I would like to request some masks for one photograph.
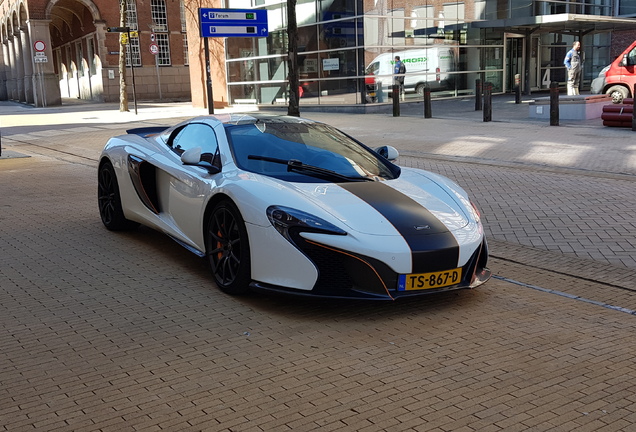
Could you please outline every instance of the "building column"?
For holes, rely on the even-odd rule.
[[[8,100],[7,84],[9,64],[8,66],[8,53],[7,44],[3,42],[2,45],[2,53],[0,53],[0,100]]]
[[[16,60],[14,43],[13,39],[15,39],[11,33],[8,38],[8,45],[7,47],[9,55],[9,61],[8,78],[7,82],[8,86],[8,98],[11,100],[18,100],[18,94],[16,82],[17,69],[16,66]]]
[[[24,92],[24,55],[22,51],[22,45],[20,35],[20,29],[16,28],[14,32],[13,42],[15,54],[15,77],[17,92],[15,99],[21,102],[25,102],[26,100]]]
[[[34,100],[33,89],[33,56],[31,43],[26,26],[20,26],[20,38],[22,46],[23,62],[24,73],[23,78],[24,94],[26,103],[33,104]]]
[[[46,46],[44,53],[48,61],[43,63],[37,63],[34,69],[33,78],[33,85],[34,103],[37,107],[61,105],[61,96],[58,78],[55,72],[53,60],[53,54],[49,28],[50,20],[32,20],[27,20],[28,32],[30,36],[30,41],[42,41]]]

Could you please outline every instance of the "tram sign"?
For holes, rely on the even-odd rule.
[[[264,37],[268,36],[268,29],[267,10],[261,9],[221,9],[199,8],[199,13],[201,37]]]

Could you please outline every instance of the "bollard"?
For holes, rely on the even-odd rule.
[[[424,118],[431,118],[432,116],[431,103],[431,93],[430,88],[428,84],[427,83],[424,87],[424,93],[423,91],[424,101]]]
[[[475,83],[475,111],[483,110],[482,109],[482,86],[481,81],[480,79],[476,79]]]
[[[484,82],[484,90],[483,113],[483,122],[490,122],[492,119],[492,82]]]
[[[514,80],[515,82],[515,103],[520,105],[521,101],[521,84],[520,86],[521,81],[520,74],[515,74]]]
[[[636,131],[636,84],[634,84],[634,88],[632,93],[633,97],[632,108],[632,131]]]
[[[558,82],[552,81],[550,84],[550,126],[559,126],[559,86]]]
[[[398,85],[393,85],[392,89],[393,109],[393,116],[396,117],[400,116],[400,107],[399,103],[400,91],[400,86]]]

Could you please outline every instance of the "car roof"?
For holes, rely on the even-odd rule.
[[[230,114],[224,114],[201,116],[191,120],[192,121],[204,121],[213,123],[217,122],[221,123],[226,127],[230,127],[238,125],[253,124],[259,123],[274,124],[276,123],[281,124],[285,123],[290,124],[303,124],[318,123],[316,121],[298,117],[283,115],[259,113],[232,113]]]

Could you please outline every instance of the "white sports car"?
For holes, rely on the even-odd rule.
[[[102,222],[111,231],[130,229],[143,224],[167,234],[190,251],[209,261],[216,284],[228,294],[242,294],[254,289],[321,296],[376,299],[390,299],[449,290],[477,287],[491,277],[487,265],[488,251],[479,214],[463,190],[449,179],[420,169],[401,168],[389,161],[398,158],[397,150],[389,145],[373,150],[344,133],[325,124],[294,117],[252,114],[197,117],[174,126],[133,129],[108,141],[100,158],[98,172],[98,201]]]

